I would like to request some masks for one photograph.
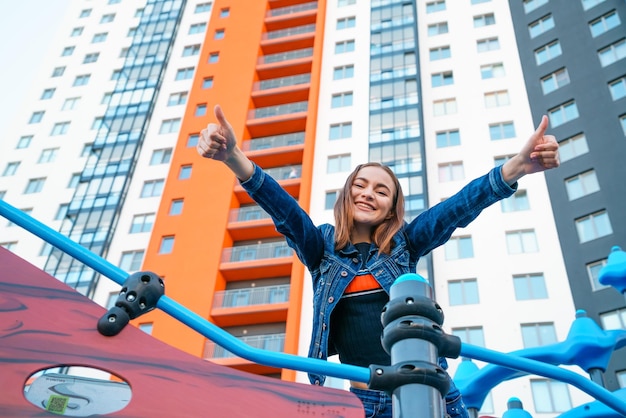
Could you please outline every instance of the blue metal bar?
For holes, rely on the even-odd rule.
[[[233,353],[241,357],[259,364],[321,374],[351,380],[368,383],[370,379],[370,369],[362,367],[335,363],[283,353],[273,352],[252,347],[242,342],[235,337],[165,295],[158,300],[157,307],[163,311],[212,341]],[[128,273],[70,239],[5,202],[0,199],[0,215],[53,245],[91,268],[121,285],[127,280]]]
[[[461,352],[461,356],[483,361],[521,371],[558,380],[572,385],[599,400],[616,411],[626,416],[626,403],[606,389],[596,384],[582,375],[576,373],[559,367],[533,360],[518,356],[507,354],[468,344],[462,344]]]

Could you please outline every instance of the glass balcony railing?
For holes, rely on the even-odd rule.
[[[315,1],[313,2],[306,3],[290,6],[284,7],[268,10],[266,17],[273,17],[286,15],[305,11],[317,9],[317,2]]]
[[[301,74],[297,75],[277,78],[266,80],[259,81],[254,84],[253,89],[255,91],[260,91],[267,90],[284,87],[294,86],[309,83],[311,78],[310,74]]]
[[[248,306],[266,304],[274,304],[288,302],[289,296],[290,284],[284,284],[286,285],[265,286],[237,289],[215,292],[213,308],[224,308]]]
[[[251,346],[252,347],[275,352],[284,352],[284,346],[285,336],[284,332],[279,334],[270,334],[253,336],[237,337],[240,341]],[[204,359],[221,358],[233,358],[237,356],[227,350],[211,341],[207,341],[205,346],[204,355]]]
[[[258,63],[259,65],[266,64],[270,64],[288,61],[298,59],[312,57],[313,55],[313,48],[302,48],[304,49],[292,50],[292,51],[270,54],[259,57]]]
[[[302,165],[293,165],[291,166],[277,167],[263,170],[275,179],[278,180],[296,179],[301,178],[301,173]]]
[[[222,262],[241,262],[275,258],[288,257],[293,254],[293,250],[284,241],[272,242],[238,246],[223,249]]]
[[[249,115],[249,119],[255,119],[272,117],[277,116],[282,116],[291,114],[296,113],[306,112],[308,108],[308,101],[301,101],[303,102],[298,102],[272,106],[263,107],[251,110]]]
[[[259,220],[265,219],[269,219],[271,217],[259,206],[255,205],[253,206],[247,206],[232,210],[229,216],[229,222],[243,222]]]
[[[298,145],[304,144],[305,135],[303,131],[293,133],[262,137],[252,139],[243,142],[242,147],[244,151],[255,151],[287,146]]]
[[[315,24],[310,24],[306,25],[298,26],[284,29],[277,30],[264,33],[262,39],[267,40],[279,39],[280,38],[287,37],[315,32]]]

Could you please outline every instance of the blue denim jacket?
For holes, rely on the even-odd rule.
[[[343,294],[345,289],[358,272],[361,262],[357,249],[351,244],[339,251],[335,251],[334,226],[327,224],[315,226],[309,216],[287,192],[271,177],[256,166],[253,175],[241,184],[248,193],[272,218],[278,232],[285,236],[288,244],[308,269],[312,277],[314,292],[314,319],[309,357],[324,359],[337,353],[329,337],[329,327],[331,314]],[[420,214],[393,237],[391,254],[380,254],[373,248],[366,266],[387,294],[396,278],[403,274],[416,272],[418,259],[446,242],[457,228],[466,226],[479,215],[483,209],[515,192],[517,184],[510,186],[503,180],[500,167],[496,167],[487,174],[472,181],[456,194]],[[310,374],[311,383],[322,385],[326,376]]]

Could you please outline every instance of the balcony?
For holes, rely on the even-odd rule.
[[[241,241],[259,239],[276,236],[279,236],[270,217],[262,208],[257,205],[252,205],[248,206],[243,206],[237,209],[233,209],[229,215],[228,231],[234,241]]]
[[[248,129],[252,136],[264,136],[267,131],[267,126],[271,125],[273,130],[279,130],[283,132],[290,132],[301,131],[305,129],[306,120],[308,108],[308,101],[300,101],[296,102],[263,107],[250,110],[247,123]]]
[[[266,278],[284,276],[290,276],[293,259],[293,251],[282,238],[280,241],[260,241],[256,244],[239,245],[229,248],[225,248],[222,254],[220,270],[225,279],[230,281],[251,279],[254,278]]]
[[[318,3],[315,1],[312,2],[304,3],[270,9],[266,14],[266,19],[276,18],[277,17],[297,14],[313,10],[317,10]]]
[[[211,316],[214,322],[221,327],[229,327],[233,326],[272,322],[286,322],[287,316],[290,284],[285,285],[263,286],[228,290],[215,293],[214,301]]]
[[[285,164],[297,164],[301,163],[303,156],[305,133],[301,131],[286,134],[282,134],[259,137],[244,141],[242,145],[242,149],[251,160],[261,167],[267,167],[275,164],[276,161],[280,161]]]
[[[292,165],[270,168],[263,170],[268,174],[278,181],[281,185],[290,195],[295,197],[299,196],[301,181],[301,173],[302,167],[299,163],[295,165]],[[234,188],[235,194],[242,205],[254,203],[253,201],[249,196],[242,186],[237,183]],[[273,158],[269,160],[276,163],[276,158]],[[258,158],[253,160],[258,161]]]
[[[261,79],[267,79],[280,77],[303,73],[310,73],[312,64],[313,50],[312,45],[299,48],[283,48],[279,51],[275,51],[273,47],[268,50],[263,50],[264,55],[260,56],[257,62],[257,70],[258,74]]]

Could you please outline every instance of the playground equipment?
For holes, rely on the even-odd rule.
[[[200,416],[209,409],[212,416],[294,417],[315,414],[340,417],[362,417],[362,409],[357,398],[345,391],[309,386],[304,391],[301,384],[280,381],[225,368],[182,353],[125,324],[136,315],[158,308],[234,354],[257,363],[363,382],[393,394],[394,417],[442,417],[441,396],[446,393],[448,383],[435,360],[441,355],[486,361],[491,364],[480,370],[469,360],[462,362],[455,377],[472,415],[476,416],[486,394],[498,383],[524,374],[534,374],[566,382],[589,394],[598,400],[562,414],[562,418],[626,416],[626,396],[621,390],[613,393],[604,388],[598,376],[604,370],[612,352],[626,345],[626,331],[603,331],[580,310],[565,342],[506,354],[467,344],[441,332],[443,315],[433,299],[428,281],[415,274],[401,276],[392,287],[389,302],[382,316],[384,325],[383,344],[391,356],[392,365],[387,367],[373,365],[368,368],[340,364],[253,348],[241,342],[220,328],[185,308],[164,294],[160,280],[153,272],[140,272],[132,276],[0,199],[1,215],[123,286],[115,308],[108,312],[66,286],[7,251],[0,248],[0,339],[0,360],[3,364],[3,378],[0,382],[0,413],[9,416],[38,416],[53,403],[64,404],[66,415],[72,415],[67,408],[71,400],[78,410],[79,396],[66,393],[42,399],[38,409],[24,399],[24,384],[31,373],[47,368],[64,365],[92,366],[111,373],[120,380],[127,380],[132,388],[132,402],[128,398],[125,407],[110,416]],[[527,417],[519,401],[512,398],[504,418]],[[621,258],[616,262],[610,259],[607,266],[611,281],[626,269],[626,263]],[[591,374],[591,380],[559,366],[577,364]],[[626,273],[622,273],[621,282],[626,282]],[[615,263],[624,265],[614,269]]]

